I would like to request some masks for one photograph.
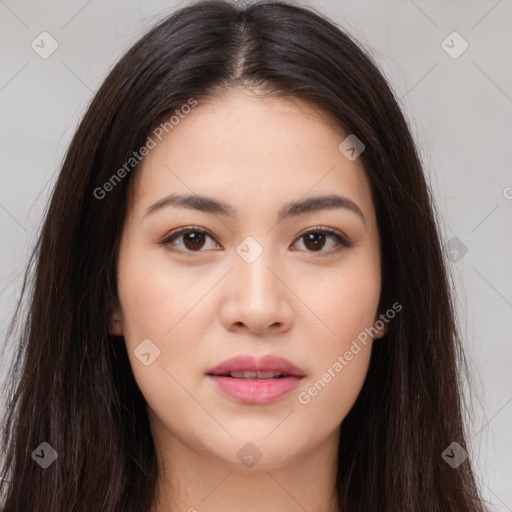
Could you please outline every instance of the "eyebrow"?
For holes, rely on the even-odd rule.
[[[231,217],[237,216],[237,210],[227,203],[218,200],[211,197],[196,195],[169,194],[171,195],[161,199],[147,208],[144,217],[168,207],[176,207],[197,210],[206,213]],[[332,194],[312,197],[303,200],[293,201],[286,204],[278,213],[278,217],[281,219],[289,217],[294,217],[322,210],[339,208],[348,210],[358,215],[366,226],[366,219],[362,211],[358,205],[347,197]]]

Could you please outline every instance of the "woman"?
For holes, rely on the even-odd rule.
[[[369,57],[344,32],[313,10],[278,2],[261,2],[241,8],[223,1],[197,2],[169,16],[134,45],[113,69],[94,98],[73,139],[54,190],[25,284],[34,283],[12,375],[12,391],[4,425],[3,512],[36,511],[290,510],[329,511],[484,511],[466,451],[461,407],[460,365],[463,361],[433,203],[408,126],[387,83]]]

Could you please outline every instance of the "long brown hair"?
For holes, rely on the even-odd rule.
[[[440,455],[453,441],[465,449],[460,377],[464,375],[463,354],[457,329],[445,258],[438,230],[435,208],[410,131],[391,89],[369,55],[342,30],[313,9],[277,1],[253,3],[243,7],[224,1],[198,1],[170,15],[141,38],[112,69],[88,108],[69,147],[26,272],[22,295],[7,336],[15,339],[16,357],[10,372],[8,404],[2,429],[3,476],[10,484],[2,486],[3,512],[148,511],[154,495],[158,468],[144,400],[134,380],[123,340],[108,334],[110,305],[117,304],[116,263],[129,190],[138,165],[128,169],[103,198],[98,192],[144,143],[157,123],[190,100],[210,97],[235,87],[257,87],[274,96],[304,98],[366,144],[361,158],[371,183],[382,244],[382,305],[387,308],[396,301],[403,306],[385,337],[374,346],[366,382],[354,406],[341,425],[337,486],[339,509],[345,512],[480,512],[484,510],[468,458],[455,470]],[[34,450],[48,450],[47,442],[58,456],[46,470],[34,461]],[[28,296],[25,312],[21,301]]]

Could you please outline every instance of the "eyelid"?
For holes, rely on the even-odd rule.
[[[332,228],[325,226],[320,225],[312,228],[308,228],[299,234],[296,238],[299,238],[307,234],[318,232],[322,233],[326,233],[336,237],[340,242],[347,247],[350,247],[354,244],[350,241],[349,237],[345,235],[342,231]]]
[[[321,225],[306,229],[296,236],[295,241],[308,234],[315,233],[320,233],[335,237],[338,241],[339,247],[328,251],[307,251],[305,252],[321,256],[325,256],[333,254],[344,248],[349,248],[353,246],[353,242],[342,232],[333,228],[332,228]],[[178,228],[169,233],[158,243],[165,247],[175,238],[177,238],[184,233],[194,231],[207,235],[219,245],[215,237],[206,229],[199,226],[191,225]],[[186,251],[170,249],[170,251],[183,253],[192,255],[196,253],[207,252],[202,250],[196,251]]]

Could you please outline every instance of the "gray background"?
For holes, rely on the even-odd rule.
[[[461,326],[473,374],[475,390],[471,397],[475,417],[470,432],[474,459],[485,497],[496,511],[512,511],[511,465],[512,383],[511,359],[512,305],[512,66],[512,0],[429,2],[425,0],[375,1],[324,1],[308,2],[349,31],[372,54],[394,88],[417,141],[442,219],[441,231],[445,242],[452,251],[451,263]],[[188,2],[77,0],[57,2],[0,0],[0,42],[3,49],[0,70],[0,240],[0,338],[3,342],[15,299],[19,296],[23,269],[40,225],[42,212],[66,149],[78,121],[109,69],[131,44],[159,18]],[[59,43],[56,51],[46,59],[41,58],[30,45],[45,30]],[[470,46],[456,59],[446,53],[460,51],[462,41],[446,37],[456,30]],[[0,363],[0,384],[10,359],[8,352]]]

